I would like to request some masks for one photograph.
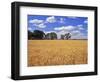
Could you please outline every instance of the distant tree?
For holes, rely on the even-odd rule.
[[[48,33],[45,35],[45,39],[51,39],[51,37],[50,33]]]
[[[28,40],[31,40],[32,38],[33,33],[32,32],[28,30]]]
[[[45,37],[45,33],[42,31],[38,30],[34,30],[33,35],[32,34],[33,39],[44,39]]]
[[[64,37],[64,39],[68,39],[67,40],[71,38],[71,34],[70,33],[66,33]]]
[[[64,40],[64,35],[61,35],[61,39]]]
[[[52,33],[47,33],[46,35],[46,39],[48,39],[52,40],[57,39],[57,34],[54,32],[50,32]]]
[[[54,40],[52,39],[57,39],[57,34],[54,32],[49,33],[51,34],[51,39]]]

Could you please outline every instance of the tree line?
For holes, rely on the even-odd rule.
[[[54,32],[49,33],[45,34],[44,32],[39,30],[35,30],[32,32],[28,30],[28,40],[46,40],[44,39],[50,40],[54,40],[58,39],[57,34]],[[59,39],[66,40],[67,40],[71,38],[71,34],[69,33],[65,33],[67,34],[61,35],[61,38]]]

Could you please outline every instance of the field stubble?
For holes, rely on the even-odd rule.
[[[83,64],[87,64],[87,56],[88,58],[87,49],[87,40],[28,40],[28,66],[45,66],[50,65],[48,66],[53,65],[68,65]]]

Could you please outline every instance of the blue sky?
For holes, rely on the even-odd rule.
[[[67,33],[71,33],[72,37],[70,38],[75,39],[87,39],[88,22],[88,18],[86,17],[82,17],[68,16],[60,16],[46,15],[28,15],[28,30],[32,31],[36,30],[40,30],[47,34],[48,33],[53,32],[57,33],[58,38],[60,38],[61,35]]]

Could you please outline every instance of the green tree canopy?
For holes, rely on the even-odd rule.
[[[45,33],[42,31],[38,30],[34,30],[33,34],[33,38],[36,39],[43,39],[45,37]]]
[[[57,39],[57,34],[54,32],[50,32],[52,33],[47,33],[46,35],[46,39],[52,39],[50,40]]]

